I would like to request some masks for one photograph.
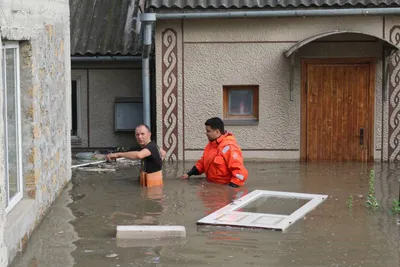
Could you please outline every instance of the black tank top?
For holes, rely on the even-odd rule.
[[[147,173],[153,173],[162,170],[162,161],[159,148],[155,142],[152,141],[146,145],[143,149],[146,148],[151,152],[151,155],[141,160],[141,170]]]

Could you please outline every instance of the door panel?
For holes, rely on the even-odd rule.
[[[370,125],[369,115],[374,105],[370,106],[371,70],[371,66],[369,62],[363,63],[311,63],[303,64],[306,73],[302,77],[306,79],[303,101],[307,108],[303,108],[306,118],[302,120],[305,125],[306,132],[305,136],[306,140],[306,161],[368,161],[372,142],[372,132],[373,128]]]

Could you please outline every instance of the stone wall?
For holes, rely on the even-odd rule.
[[[8,214],[0,213],[0,227],[6,223],[5,227],[12,227],[12,231],[6,230],[4,238],[9,256],[8,263],[23,248],[32,232],[71,177],[70,126],[70,53],[69,0],[21,0],[0,0],[0,25],[1,37],[3,41],[19,41],[20,47],[20,76],[21,98],[22,143],[22,154],[24,185],[24,199]],[[3,163],[4,144],[0,141],[0,162]],[[5,199],[3,194],[2,199],[0,210],[3,211]],[[0,140],[3,135],[2,119],[0,125]],[[0,98],[1,106],[4,100],[2,92]],[[4,180],[0,191],[4,194]],[[0,230],[0,247],[3,240]],[[0,163],[0,171],[4,169],[4,165]],[[18,218],[13,218],[17,215],[15,210],[19,211]],[[23,214],[29,214],[29,218],[25,218]],[[30,208],[24,210],[23,204]],[[6,256],[0,253],[0,258]]]

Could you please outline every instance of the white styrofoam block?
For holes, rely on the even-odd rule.
[[[116,243],[117,247],[149,247],[164,246],[162,247],[169,246],[182,246],[186,244],[188,240],[184,237],[171,237],[169,238],[163,238],[145,239],[123,238],[116,238]]]
[[[124,226],[117,226],[117,233],[116,238],[127,239],[127,238],[138,239],[150,239],[157,238],[186,237],[186,230],[184,226],[168,226],[146,225],[128,225]]]

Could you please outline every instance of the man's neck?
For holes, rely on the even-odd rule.
[[[145,143],[145,144],[141,146],[142,148],[148,145],[151,141],[151,140]]]
[[[217,140],[223,135],[220,135],[213,140],[210,142],[217,142]]]

